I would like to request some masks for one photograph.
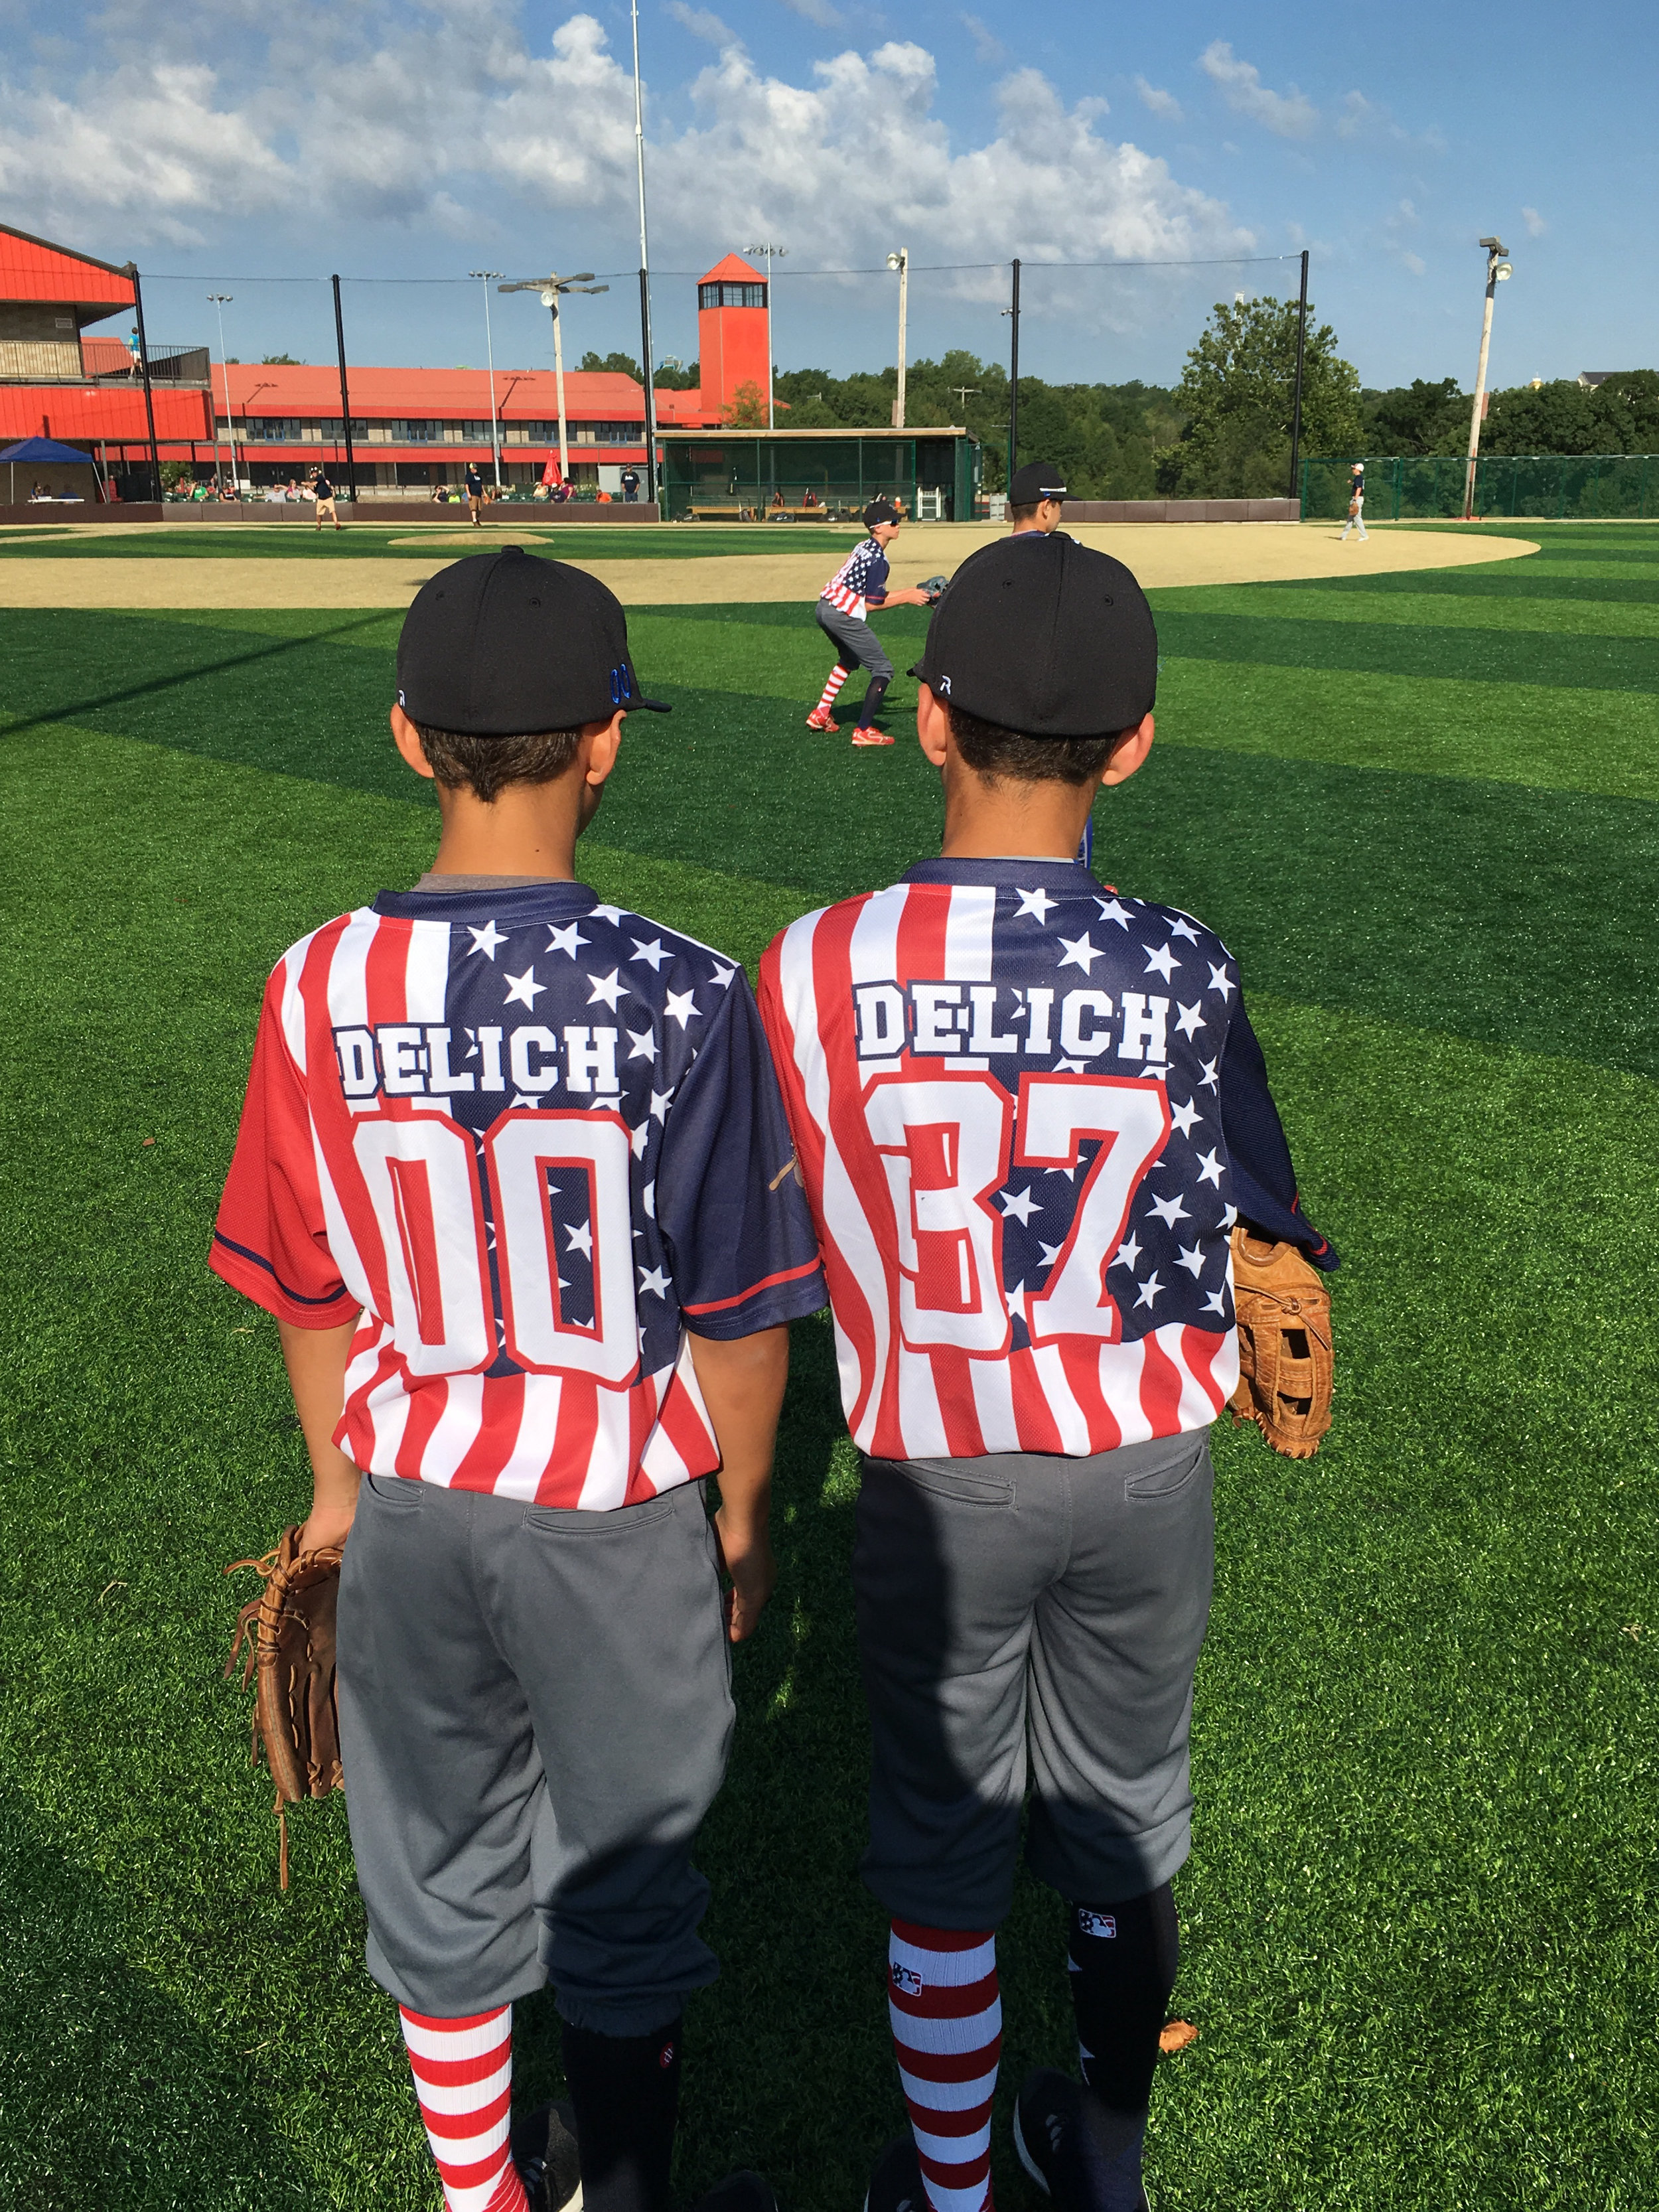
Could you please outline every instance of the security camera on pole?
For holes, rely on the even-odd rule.
[[[1488,358],[1492,322],[1496,283],[1508,279],[1513,272],[1504,246],[1496,237],[1485,237],[1478,242],[1487,252],[1487,270],[1482,331],[1473,406],[1462,520],[1474,520],[1476,477],[1480,439],[1484,412]]]
[[[593,272],[581,272],[564,278],[552,273],[544,279],[502,283],[497,289],[503,293],[537,291],[552,315],[561,477],[567,485],[569,482],[567,420],[559,306],[561,296],[572,292],[599,294],[608,292],[609,286],[592,283]]]

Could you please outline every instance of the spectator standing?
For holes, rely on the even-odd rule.
[[[469,462],[466,466],[465,475],[465,486],[471,526],[480,529],[485,499],[485,483],[481,469],[476,462]]]

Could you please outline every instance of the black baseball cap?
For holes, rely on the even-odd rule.
[[[862,513],[862,520],[866,527],[872,528],[880,525],[897,523],[902,520],[896,508],[888,501],[878,500],[867,503]]]
[[[397,657],[398,702],[416,723],[465,735],[509,736],[567,729],[609,718],[619,708],[671,711],[665,704],[641,697],[629,657],[623,609],[610,589],[581,569],[509,546],[456,562],[426,581],[411,604],[401,632]]]
[[[1033,462],[1020,467],[1013,475],[1009,496],[1012,504],[1021,506],[1035,505],[1045,499],[1063,500],[1069,495],[1063,472],[1048,464]]]
[[[939,696],[985,722],[1030,737],[1058,739],[1103,736],[1135,726],[1155,704],[1158,640],[1150,606],[1132,571],[1112,557],[1057,532],[1034,543],[1029,536],[1003,540],[973,555],[957,572],[933,617],[922,659],[909,671]]]

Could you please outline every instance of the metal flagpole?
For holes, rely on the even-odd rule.
[[[643,144],[641,79],[640,70],[638,0],[631,0],[637,173],[640,226],[640,279],[642,358],[641,365],[646,453],[646,489],[648,501],[658,498],[655,444],[656,428],[648,266],[648,246]]]
[[[1300,292],[1292,411],[1291,464],[1288,496],[1294,501],[1298,495],[1299,449],[1301,436],[1309,267],[1309,250],[1304,249],[1301,254]]]
[[[893,428],[905,428],[906,381],[906,335],[908,298],[908,248],[902,247],[887,256],[888,267],[899,274],[898,341],[896,370],[896,387],[894,410]]]
[[[140,362],[145,400],[149,442],[155,498],[159,504],[161,500],[162,488],[155,429],[152,386],[143,317],[140,277],[136,264],[130,262],[125,269],[133,285],[135,313],[138,335]]]
[[[1496,283],[1511,275],[1510,266],[1505,258],[1506,249],[1496,237],[1487,237],[1478,241],[1487,252],[1487,270],[1483,320],[1468,456],[1463,520],[1474,520],[1474,501],[1480,430],[1482,422]]]
[[[501,484],[501,470],[499,422],[493,366],[493,338],[489,303],[489,283],[503,276],[504,271],[475,270],[469,273],[482,283],[486,319],[487,355],[491,407],[492,450],[495,483],[499,492]]]
[[[343,338],[343,319],[339,276],[336,274],[331,277],[342,409],[342,423],[346,460],[349,498],[355,508],[356,488],[348,384],[346,353]]]

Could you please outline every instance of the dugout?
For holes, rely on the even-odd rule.
[[[965,429],[952,427],[899,429],[659,430],[662,514],[667,520],[855,520],[869,500],[900,497],[912,519],[926,520],[972,520],[981,482],[981,447]]]

